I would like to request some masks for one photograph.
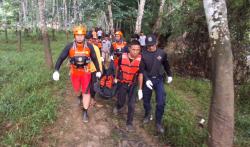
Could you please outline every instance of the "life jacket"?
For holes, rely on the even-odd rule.
[[[141,60],[141,55],[137,55],[139,56],[131,62],[130,61],[128,55],[128,53],[123,53],[122,55],[122,59],[120,67],[120,69],[122,76],[120,82],[122,83],[133,84],[136,77],[138,75],[139,67]]]
[[[119,57],[123,52],[123,48],[128,44],[124,41],[120,41],[122,42],[113,42],[112,44],[114,51],[114,53],[115,57]]]
[[[86,42],[82,44],[78,44],[74,42],[72,47],[70,48],[69,53],[70,62],[71,74],[81,74],[87,72],[89,72],[90,66],[90,60],[91,62],[90,55],[90,49],[88,47]]]
[[[103,87],[101,88],[106,87],[110,89],[114,86],[113,85],[114,79],[112,75],[104,75],[100,80],[100,87]]]
[[[120,41],[122,42],[113,42],[112,44],[114,51],[114,63],[116,69],[118,65],[119,56],[120,57],[122,55],[124,47],[128,44],[124,41]]]

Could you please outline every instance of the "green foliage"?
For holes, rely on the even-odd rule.
[[[165,137],[162,137],[166,140],[170,142],[175,146],[199,146],[205,143],[206,138],[207,136],[206,129],[202,128],[199,128],[198,123],[199,119],[198,121],[196,114],[196,107],[193,107],[191,102],[187,100],[184,94],[177,90],[175,90],[171,88],[167,88],[168,94],[168,101],[166,109],[166,112],[163,119],[166,130]],[[191,101],[197,101],[195,99]]]
[[[44,62],[44,54],[42,46],[39,41],[25,40],[23,46],[23,52],[17,52],[15,43],[11,43],[8,44],[1,42],[2,45],[0,51],[1,56],[0,59],[1,64],[0,67],[0,75],[1,73],[0,82],[0,126],[1,130],[0,137],[0,146],[6,145],[13,146],[17,144],[26,145],[32,144],[36,142],[39,134],[41,134],[43,128],[54,121],[56,117],[56,114],[58,99],[55,95],[59,88],[64,88],[65,77],[61,81],[56,83],[51,80],[51,71],[48,71]],[[52,43],[53,47],[61,50],[65,44],[61,38],[62,41],[56,44]],[[66,73],[63,73],[64,77]],[[10,41],[14,42],[14,40]]]
[[[205,144],[207,133],[206,127],[203,129],[197,127],[197,124],[200,118],[204,118],[207,123],[211,94],[211,86],[210,82],[205,80],[199,79],[193,79],[186,77],[182,77],[176,76],[171,86],[167,87],[168,95],[168,102],[164,119],[164,123],[167,129],[164,140],[168,140],[176,146],[202,146],[202,144]],[[249,96],[250,94],[250,83],[240,86],[239,90],[237,91],[235,115],[235,138],[234,142],[235,146],[249,146],[250,144],[250,106]]]
[[[20,1],[16,0],[5,0],[2,2],[0,2],[0,25],[2,21],[2,23],[5,23],[10,24],[15,22],[18,15],[19,7],[19,5]]]
[[[250,146],[250,103],[249,99],[250,93],[250,83],[248,83],[244,85],[241,85],[237,93],[238,93],[237,101],[236,102],[236,106],[237,110],[235,116],[236,114],[235,124],[236,134],[235,143],[240,146]]]
[[[207,133],[207,129],[199,127],[198,123],[202,117],[207,121],[207,112],[208,112],[207,108],[209,104],[211,87],[209,83],[201,80],[197,80],[186,78],[176,76],[171,86],[166,86],[167,96],[167,104],[165,110],[164,118],[163,119],[166,130],[165,134],[161,137],[165,142],[169,142],[175,146],[202,146],[206,144]]]

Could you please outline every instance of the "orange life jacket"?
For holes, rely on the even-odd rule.
[[[124,41],[120,42],[113,42],[112,45],[115,53],[118,49],[122,49],[128,44]]]
[[[128,53],[123,53],[122,55],[122,59],[120,67],[120,70],[122,74],[122,77],[121,82],[124,83],[132,84],[134,81],[137,75],[139,70],[139,66],[141,61],[141,55],[137,55],[139,56],[131,62],[130,61],[128,55]]]
[[[116,53],[118,49],[122,49],[128,44],[124,41],[120,42],[113,42],[112,44],[114,51],[114,53]],[[118,64],[119,57],[115,54],[114,55],[114,62],[115,68],[117,68]],[[121,50],[117,52],[122,52],[122,50]]]
[[[108,76],[103,76],[100,81],[100,86],[102,87],[106,87],[110,89],[112,88],[114,79],[112,75]]]
[[[90,58],[90,50],[87,45],[87,43],[80,44],[76,43],[73,43],[73,45],[69,51],[69,58],[71,58],[71,59],[75,57],[85,57]],[[71,63],[70,68],[71,74],[77,74],[79,75],[87,72],[91,72],[88,70],[90,69],[90,65],[89,63],[82,68],[78,68],[76,65]]]

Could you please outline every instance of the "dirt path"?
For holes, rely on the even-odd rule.
[[[42,138],[41,143],[40,141],[39,146],[43,146],[78,147],[152,147],[165,146],[159,144],[157,137],[148,134],[141,126],[140,122],[143,116],[141,111],[138,107],[137,103],[136,113],[134,119],[134,125],[136,129],[136,132],[130,133],[126,132],[125,125],[126,113],[120,115],[116,117],[112,114],[112,109],[114,104],[114,100],[104,100],[97,98],[98,102],[104,105],[102,108],[92,107],[89,111],[90,121],[87,123],[83,123],[82,120],[80,107],[79,107],[77,98],[75,98],[70,90],[66,90],[62,97],[64,97],[63,105],[61,106],[59,115],[57,121],[53,125],[46,129],[46,136]]]

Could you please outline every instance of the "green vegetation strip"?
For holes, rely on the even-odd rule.
[[[53,82],[51,76],[52,72],[47,69],[44,62],[44,55],[43,48],[40,41],[33,41],[29,39],[24,41],[22,47],[22,52],[16,52],[16,43],[9,43],[1,42],[0,53],[1,54],[0,59],[0,100],[0,146],[5,146],[26,145],[30,146],[34,145],[42,134],[43,128],[54,122],[56,118],[56,114],[59,97],[57,94],[59,90],[65,88],[65,78],[62,78],[60,82]],[[51,45],[60,50],[66,44],[62,42]],[[66,72],[61,74],[67,74]]]

